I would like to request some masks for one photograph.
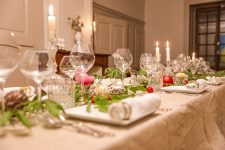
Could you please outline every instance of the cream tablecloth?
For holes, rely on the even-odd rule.
[[[142,150],[140,149],[153,150],[225,150],[225,85],[217,87],[210,87],[211,91],[196,96],[177,93],[163,94],[159,94],[162,98],[162,108],[171,108],[173,111],[160,111],[153,115],[145,118],[127,127],[120,127],[91,123],[89,123],[97,128],[115,133],[114,137],[95,138],[82,134],[77,133],[76,131],[70,128],[66,128],[55,130],[43,129],[43,127],[39,126],[32,128],[30,137],[18,137],[10,134],[3,138],[0,138],[0,150],[76,150],[98,150],[102,149],[115,150]]]

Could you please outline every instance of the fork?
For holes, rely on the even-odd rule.
[[[91,132],[92,132],[100,137],[105,136],[114,136],[115,134],[110,132],[102,131],[95,128],[91,127],[90,126],[85,124],[81,122],[77,123],[74,123],[70,121],[66,120],[67,119],[63,116],[65,115],[59,114],[59,117],[58,117],[61,122],[65,125],[70,125],[78,129],[82,128],[83,129],[87,131],[87,130]]]

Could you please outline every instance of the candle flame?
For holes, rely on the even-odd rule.
[[[156,45],[158,48],[159,46],[159,42],[157,40]]]
[[[169,41],[167,40],[166,44],[167,42],[167,48],[169,48]]]
[[[52,16],[53,16],[54,12],[54,10],[53,5],[50,5],[49,8],[49,15]]]

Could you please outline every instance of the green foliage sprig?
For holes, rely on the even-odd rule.
[[[189,81],[192,80],[202,79],[206,79],[207,76],[212,76],[221,77],[225,76],[225,71],[219,71],[215,72],[211,72],[202,74],[194,74],[191,72],[186,72],[184,73],[188,75],[188,79]]]
[[[106,68],[105,73],[106,77],[111,78],[111,79],[114,78],[118,78],[122,76],[122,73],[119,69],[115,68]]]
[[[17,121],[19,121],[25,126],[28,128],[30,128],[32,127],[32,123],[29,117],[33,114],[40,112],[48,111],[50,115],[51,115],[54,117],[58,117],[61,112],[64,112],[64,110],[62,106],[56,102],[52,100],[49,100],[39,101],[36,99],[32,100],[34,101],[27,101],[20,104],[21,108],[22,109],[8,109],[3,113],[1,109],[0,112],[0,127],[7,126],[5,125],[13,124]]]

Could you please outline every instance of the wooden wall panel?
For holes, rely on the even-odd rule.
[[[34,13],[34,9],[33,0],[0,0],[0,21],[1,19],[0,26],[0,30],[5,30],[14,32],[16,36],[15,36],[19,44],[25,46],[34,46],[34,17],[35,19]]]

